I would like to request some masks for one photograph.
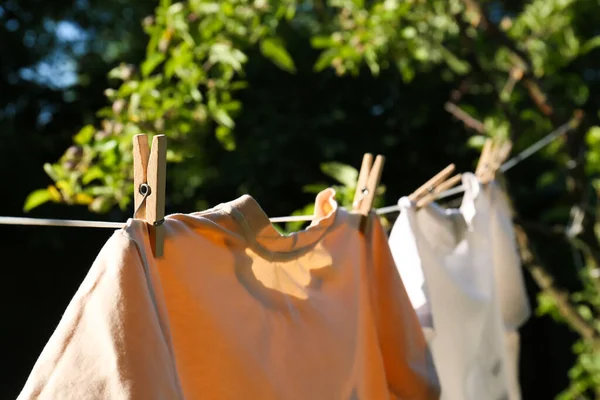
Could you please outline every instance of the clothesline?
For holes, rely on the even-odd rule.
[[[571,128],[571,121],[569,121],[547,135],[501,165],[498,170],[503,173],[514,167],[552,142],[569,131]],[[463,185],[460,185],[441,193],[436,199],[439,200],[461,193],[465,190]],[[396,205],[376,209],[377,215],[382,215],[400,211],[400,207]]]
[[[45,218],[10,217],[0,216],[0,225],[17,225],[40,226],[82,227],[91,228],[101,228],[118,229],[124,226],[123,222],[96,221],[84,220],[49,219]],[[499,167],[499,171],[504,173],[548,145],[571,129],[571,120],[558,128],[510,159]],[[271,222],[277,223],[288,222],[296,222],[311,221],[315,217],[311,215],[305,215],[301,216],[287,216],[270,218]],[[465,188],[461,185],[448,190],[440,194],[437,199],[443,199],[463,192]],[[396,205],[379,208],[375,210],[378,215],[382,215],[400,211],[400,207]]]

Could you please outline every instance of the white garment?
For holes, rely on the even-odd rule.
[[[499,289],[497,281],[496,267],[502,258],[500,251],[492,251],[498,241],[507,252],[507,240],[497,232],[504,232],[504,214],[496,210],[473,174],[463,174],[465,194],[459,210],[443,210],[434,204],[418,212],[408,198],[400,199],[401,213],[391,232],[389,243],[398,269],[430,344],[441,384],[443,400],[491,400],[520,399],[514,359],[518,357],[518,336],[511,332],[505,337],[503,314],[510,315],[510,326],[525,316],[520,307],[501,307],[498,294],[510,293],[511,287],[504,283]]]
[[[498,297],[502,300],[500,304],[504,323],[507,329],[517,329],[531,316],[531,308],[527,297],[519,254],[512,221],[512,215],[507,196],[495,182],[485,188],[484,194],[491,205],[491,223],[492,247],[494,254],[494,267]]]
[[[491,206],[491,225],[492,245],[497,296],[500,301],[502,318],[506,332],[505,341],[506,339],[508,365],[507,366],[511,400],[517,400],[521,399],[519,379],[519,357],[520,339],[518,330],[529,318],[531,314],[531,308],[527,296],[521,264],[512,221],[512,214],[507,196],[497,183],[493,182],[483,192]]]

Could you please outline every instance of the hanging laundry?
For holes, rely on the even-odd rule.
[[[278,234],[255,199],[245,196],[201,213],[170,215],[163,224],[166,235],[164,257],[153,258],[145,222],[130,219],[124,229],[116,231],[104,246],[37,361],[18,399],[261,399],[310,400],[351,399],[439,399],[439,388],[436,373],[417,319],[394,264],[380,221],[372,214],[367,235],[356,229],[355,216],[336,206],[332,189],[318,194],[314,221],[308,229],[286,236]]]
[[[531,307],[527,296],[519,253],[512,220],[512,214],[508,198],[497,182],[493,182],[484,189],[483,193],[491,206],[491,226],[492,246],[496,287],[506,335],[506,339],[508,366],[507,365],[511,400],[517,400],[521,399],[519,379],[519,359],[520,339],[518,329],[531,317]]]
[[[513,399],[509,375],[514,373],[510,367],[500,302],[496,285],[495,259],[492,244],[497,238],[492,232],[492,216],[494,212],[474,174],[467,173],[462,176],[465,192],[460,209],[443,210],[439,206],[432,204],[418,211],[408,198],[400,199],[401,213],[392,230],[389,241],[392,253],[409,296],[427,335],[441,384],[443,400],[488,400]]]

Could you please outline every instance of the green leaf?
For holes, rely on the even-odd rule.
[[[555,299],[550,295],[546,293],[542,292],[537,295],[538,301],[538,306],[536,312],[536,314],[540,316],[545,315],[551,315],[553,316],[557,314],[557,311]]]
[[[441,46],[440,50],[448,66],[456,73],[460,75],[463,75],[469,72],[470,68],[470,64],[462,60],[457,57],[445,47]]]
[[[173,4],[168,7],[168,13],[172,15],[175,14],[179,13],[184,10],[184,6],[183,4],[178,2]]]
[[[133,72],[131,66],[125,64],[121,64],[109,71],[108,76],[109,78],[114,79],[119,79],[124,81],[128,80],[131,76]]]
[[[336,162],[330,162],[321,164],[321,169],[323,173],[333,178],[342,184],[347,187],[354,187],[358,179],[358,171],[354,167],[344,164]]]
[[[215,133],[217,139],[223,146],[227,151],[234,151],[236,147],[235,139],[231,131],[228,127],[222,126],[218,126]]]
[[[202,99],[202,95],[200,91],[195,87],[194,87],[190,89],[190,94],[193,99],[197,102],[200,102]]]
[[[43,166],[43,168],[46,173],[53,181],[57,181],[60,179],[58,174],[53,165],[49,163],[45,163]]]
[[[141,68],[141,72],[143,77],[148,77],[156,68],[159,65],[164,61],[166,57],[164,53],[157,52],[149,57],[142,63]]]
[[[118,140],[114,139],[111,139],[97,146],[97,150],[101,153],[104,153],[104,155],[114,149],[117,148],[118,144],[119,144]]]
[[[543,188],[551,185],[555,183],[557,179],[557,173],[554,171],[545,171],[547,172],[541,174],[537,180],[536,185],[539,188]]]
[[[244,81],[235,81],[230,84],[230,90],[233,91],[242,90],[248,87],[248,83]]]
[[[593,319],[593,314],[591,310],[588,306],[584,305],[579,305],[577,308],[577,310],[579,314],[584,319],[587,321],[589,321]]]
[[[579,54],[583,55],[589,52],[598,47],[600,47],[600,35],[599,35],[590,39],[583,44],[580,49]]]
[[[74,142],[77,144],[82,145],[90,142],[95,132],[95,130],[94,126],[90,125],[85,125],[74,137]]]
[[[225,110],[221,109],[218,109],[213,112],[213,118],[220,124],[230,129],[234,127],[235,126],[235,122],[233,120]]]
[[[29,194],[26,199],[23,208],[25,212],[27,212],[53,199],[48,189],[38,189]]]
[[[322,184],[310,184],[302,187],[302,192],[307,193],[311,193],[316,194],[320,192],[328,187],[328,185]]]
[[[417,31],[415,27],[411,26],[407,26],[401,30],[401,36],[406,39],[411,39],[417,36]]]
[[[233,69],[237,71],[241,71],[243,62],[244,64],[247,60],[247,56],[240,50],[231,48],[228,44],[218,43],[212,46],[210,50],[210,55],[209,59],[211,63],[215,64],[220,62],[226,64],[230,65]]]
[[[121,85],[118,91],[118,95],[124,97],[126,97],[130,95],[136,91],[139,87],[139,82],[134,80],[130,81],[128,81]]]
[[[365,60],[371,72],[374,76],[378,75],[380,71],[380,67],[377,61],[377,57],[376,52],[371,49],[369,49],[365,51]]]
[[[194,12],[202,14],[210,14],[217,13],[220,9],[219,3],[213,2],[206,2],[202,0],[189,0],[190,7]]]
[[[82,182],[85,186],[86,185],[93,181],[97,179],[101,179],[104,175],[104,173],[100,167],[96,166],[94,166],[86,171],[83,175],[82,178]]]
[[[322,49],[331,47],[334,43],[331,37],[329,36],[316,36],[311,38],[311,44],[313,48],[318,49]]]
[[[89,206],[90,211],[98,213],[105,213],[109,211],[112,205],[111,203],[111,199],[108,197],[97,197]]]
[[[468,139],[467,143],[468,147],[469,147],[476,149],[482,149],[484,143],[487,138],[487,136],[479,135],[473,135]]]
[[[588,145],[593,146],[598,145],[600,142],[600,126],[592,126],[589,130],[586,137],[586,142],[587,140]]]
[[[275,64],[282,69],[288,72],[293,73],[296,71],[294,63],[292,58],[285,48],[283,43],[280,39],[274,38],[268,38],[261,41],[260,46],[261,53],[267,58],[271,60]]]
[[[140,103],[141,97],[139,93],[133,93],[130,98],[130,104],[129,102],[128,112],[130,116],[135,115],[137,112]]]
[[[396,61],[396,65],[402,76],[404,82],[408,83],[412,81],[413,80],[415,75],[415,71],[411,66],[407,58],[402,58]]]
[[[314,71],[319,72],[326,68],[330,67],[333,60],[338,55],[339,51],[337,48],[331,48],[321,53],[314,66]]]
[[[413,56],[416,60],[423,61],[427,61],[430,59],[431,55],[429,49],[423,46],[420,46],[413,50]]]

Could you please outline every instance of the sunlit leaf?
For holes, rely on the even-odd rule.
[[[302,191],[306,193],[311,193],[316,194],[327,188],[328,186],[324,184],[310,184],[302,187]]]
[[[97,197],[94,201],[89,204],[89,209],[94,212],[99,213],[104,213],[109,211],[112,205],[109,197],[108,197],[100,196],[102,197]]]
[[[48,192],[52,200],[52,201],[59,202],[62,200],[62,197],[59,191],[55,186],[51,185],[47,187]]]
[[[315,36],[311,38],[311,44],[313,48],[318,49],[322,49],[326,48],[331,47],[334,43],[331,37],[329,36]]]
[[[581,46],[580,50],[580,54],[584,55],[598,47],[600,47],[600,35],[598,35],[588,40]]]
[[[165,54],[161,53],[154,53],[149,57],[142,63],[141,68],[142,76],[147,77],[154,71],[156,67],[162,63],[166,58]]]
[[[53,165],[49,163],[45,163],[43,166],[43,168],[46,173],[52,180],[56,181],[60,179],[58,174]]]
[[[234,127],[235,125],[234,121],[233,120],[225,110],[221,109],[218,109],[213,112],[213,116],[216,121],[220,124],[230,129]]]
[[[272,38],[267,38],[261,41],[260,46],[261,53],[279,67],[284,70],[291,73],[295,72],[295,66],[292,58],[285,48],[284,44],[280,39]]]
[[[466,61],[461,60],[445,47],[441,45],[440,49],[447,64],[455,73],[462,75],[466,74],[470,71],[470,67],[469,63],[465,62]]]
[[[354,167],[340,163],[336,162],[330,162],[321,164],[321,169],[323,173],[333,178],[345,186],[350,187],[354,187],[358,179],[358,171]]]
[[[82,145],[89,142],[92,138],[95,132],[95,130],[94,126],[90,125],[85,125],[74,137],[74,142],[80,145]]]
[[[101,168],[97,167],[99,166],[94,166],[86,171],[83,175],[82,178],[82,182],[85,186],[86,185],[93,181],[97,179],[101,179],[104,175],[104,173]]]
[[[230,151],[234,151],[236,147],[235,140],[234,136],[229,128],[225,126],[219,126],[215,131],[216,137],[226,150]]]
[[[586,136],[586,140],[587,142],[590,146],[594,146],[600,144],[600,126],[592,126],[588,131]]]
[[[314,70],[317,72],[324,70],[326,68],[330,67],[332,62],[339,53],[339,51],[336,47],[332,49],[329,49],[321,53],[314,65]]]
[[[27,212],[53,199],[48,189],[38,189],[29,194],[26,199],[24,204],[23,211]]]
[[[380,67],[375,52],[372,50],[366,50],[364,56],[365,54],[365,60],[370,70],[373,75],[378,75],[380,71]]]
[[[89,195],[84,193],[77,193],[75,197],[75,202],[78,204],[84,205],[88,205],[92,203],[93,202],[93,198]]]
[[[474,135],[468,138],[467,145],[470,147],[478,150],[482,149],[485,142],[488,138],[487,136],[479,135]]]
[[[195,12],[202,14],[210,14],[217,13],[220,9],[219,3],[215,2],[206,2],[202,0],[189,0],[190,8]]]

